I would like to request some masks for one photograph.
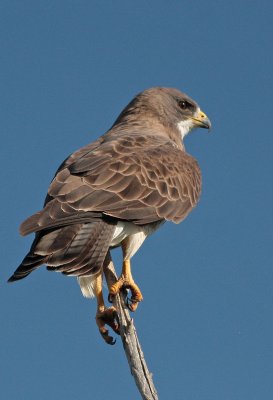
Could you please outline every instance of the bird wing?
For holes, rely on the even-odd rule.
[[[61,165],[50,186],[44,209],[30,217],[21,225],[21,231],[23,235],[33,232],[77,223],[108,216],[118,219],[130,221],[138,225],[142,225],[162,220],[168,220],[177,223],[183,220],[196,204],[199,198],[201,189],[201,175],[199,167],[195,159],[180,149],[171,141],[159,135],[153,135],[146,132],[141,134],[133,132],[129,134],[121,134],[114,136],[104,136],[96,142],[85,147],[74,153]]]

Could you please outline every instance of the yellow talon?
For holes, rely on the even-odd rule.
[[[131,298],[127,303],[128,306],[131,311],[135,311],[139,302],[143,300],[143,297],[141,292],[139,288],[134,281],[132,277],[131,271],[130,260],[124,260],[123,263],[122,271],[121,275],[117,281],[111,287],[109,292],[110,296],[114,296],[118,293],[119,293],[122,288],[129,289],[131,290],[131,294],[132,294]]]

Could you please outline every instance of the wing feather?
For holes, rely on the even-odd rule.
[[[89,145],[75,153],[65,161],[49,187],[45,208],[28,219],[21,225],[21,232],[25,234],[34,231],[65,225],[65,221],[76,224],[91,212],[107,215],[117,219],[125,219],[141,225],[162,220],[169,220],[177,223],[184,219],[198,201],[201,189],[201,175],[199,167],[195,159],[176,146],[171,141],[159,136],[153,135],[149,132],[138,134],[125,134],[103,138],[94,145]]]

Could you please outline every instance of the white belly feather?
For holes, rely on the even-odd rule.
[[[119,221],[116,226],[110,246],[111,247],[116,247],[121,245],[121,242],[123,242],[123,259],[129,259],[135,254],[142,244],[146,238],[148,236],[154,232],[163,222],[161,221],[151,224],[143,226],[139,226],[127,221]],[[94,297],[94,281],[95,277],[91,275],[92,276],[82,276],[77,278],[83,295],[85,297]]]
[[[119,246],[121,243],[127,236],[132,235],[138,233],[141,229],[141,228],[134,224],[130,222],[123,221],[119,221],[116,226],[111,243],[111,247]]]
[[[137,251],[147,237],[148,233],[145,228],[136,225],[130,222],[123,221],[119,221],[114,232],[113,238],[110,246],[119,246],[123,241],[123,258],[128,259],[132,257]]]
[[[136,225],[130,222],[124,221],[119,221],[115,229],[113,237],[111,244],[112,247],[119,246],[123,241],[123,255],[124,259],[129,259],[135,254],[146,238],[148,236],[154,232],[161,224],[163,222],[159,222],[147,225],[141,226]]]

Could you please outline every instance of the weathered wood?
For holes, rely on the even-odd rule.
[[[123,294],[118,294],[113,301],[118,314],[120,326],[120,333],[126,355],[130,369],[141,396],[145,400],[158,400],[158,396],[152,379],[152,374],[149,372],[140,343],[138,339],[136,328],[128,310],[125,304],[125,298]],[[108,289],[118,279],[115,270],[114,265],[109,255],[104,266],[104,273],[107,281]]]

